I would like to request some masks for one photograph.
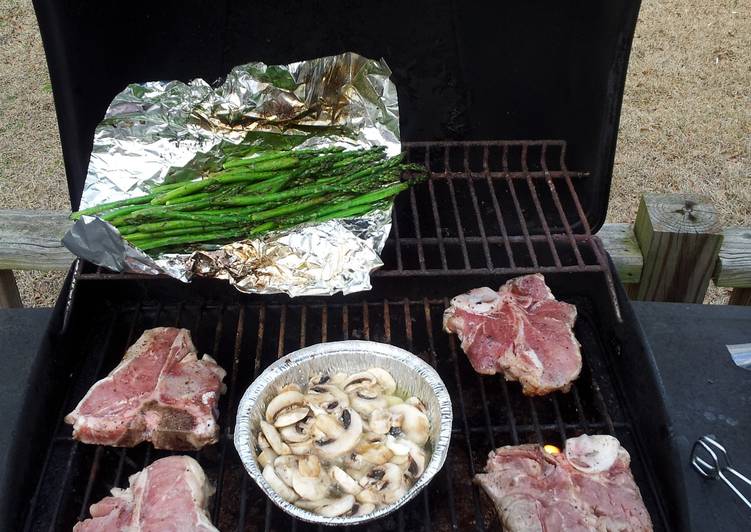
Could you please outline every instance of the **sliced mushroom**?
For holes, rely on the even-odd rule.
[[[323,499],[329,492],[330,486],[326,479],[325,475],[311,476],[306,476],[299,468],[292,474],[292,487],[297,494],[302,498],[314,501]]]
[[[397,438],[391,435],[387,435],[385,438],[385,444],[395,455],[404,456],[408,456],[410,449],[410,445],[406,442],[410,441],[403,438]]]
[[[298,499],[294,504],[298,507],[310,511],[314,511],[324,505],[333,503],[337,499],[328,497],[319,500],[313,501],[302,499]]]
[[[349,406],[349,396],[335,385],[326,384],[311,387],[305,397],[306,404],[313,410],[316,415],[324,413],[330,413],[338,415],[343,409]]]
[[[394,379],[391,374],[387,371],[381,368],[377,367],[373,367],[368,370],[368,372],[375,376],[376,380],[380,385],[384,393],[389,395],[393,394],[396,390],[396,383]]]
[[[308,417],[310,410],[308,407],[304,406],[300,407],[298,406],[294,406],[283,410],[278,413],[273,423],[275,427],[286,427],[294,424]]]
[[[311,438],[313,426],[315,422],[315,418],[311,416],[306,419],[299,421],[293,425],[286,426],[280,429],[279,432],[284,441],[290,443],[298,443],[303,442]]]
[[[349,419],[349,424],[345,431],[335,438],[316,442],[315,446],[324,458],[334,458],[342,455],[350,451],[357,445],[359,437],[362,433],[362,419],[356,411],[349,409],[344,409],[342,416],[344,417],[346,412],[346,419]]]
[[[370,388],[378,385],[378,381],[375,375],[367,371],[355,373],[346,378],[342,386],[345,392],[350,393],[362,388]]]
[[[294,390],[287,390],[274,397],[269,403],[266,409],[265,416],[268,423],[273,423],[279,412],[292,406],[298,406],[303,404],[304,397],[300,391]]]
[[[338,438],[346,429],[335,417],[329,414],[321,414],[316,416],[313,433],[316,438],[321,441]]]
[[[354,495],[358,493],[362,489],[359,485],[357,481],[346,472],[337,466],[331,466],[330,472],[333,479],[338,485],[343,492]]]
[[[405,403],[415,407],[419,410],[424,413],[427,413],[427,409],[422,401],[416,397],[412,396],[405,401]]]
[[[269,464],[264,467],[262,475],[276,493],[288,502],[293,503],[299,498],[295,491],[289,488],[277,475],[272,464]]]
[[[259,433],[257,437],[258,447],[262,450],[269,449],[270,447],[268,441],[263,434],[264,433]]]
[[[313,440],[312,438],[298,443],[289,443],[288,445],[290,449],[292,454],[297,456],[310,454],[313,449]]]
[[[369,514],[373,512],[376,508],[373,503],[355,503],[351,511],[350,516],[360,516]]]
[[[364,504],[380,504],[382,499],[381,495],[377,490],[371,489],[363,489],[355,496],[357,501]]]
[[[407,489],[404,485],[400,485],[399,487],[393,490],[385,490],[382,494],[382,500],[384,504],[392,504],[399,500],[407,491]]]
[[[410,464],[410,458],[408,454],[404,455],[400,455],[394,454],[389,462],[397,465],[403,470],[401,471],[406,471]]]
[[[318,477],[321,472],[321,464],[319,458],[315,455],[309,455],[304,458],[301,458],[298,463],[298,468],[301,474],[308,477]]]
[[[425,469],[427,461],[427,456],[425,450],[421,447],[408,440],[405,440],[410,449],[408,454],[409,458],[409,465],[407,471],[408,475],[413,479],[419,478],[423,473]]]
[[[366,417],[370,416],[375,410],[388,408],[387,402],[384,396],[382,395],[377,387],[361,387],[350,393],[350,404],[357,412]]]
[[[430,424],[426,415],[414,406],[405,403],[393,406],[389,409],[392,414],[403,415],[400,428],[406,437],[418,445],[424,445],[428,440],[430,428]]]
[[[284,455],[276,458],[273,463],[275,473],[284,483],[291,487],[293,475],[298,467],[298,458],[291,455]]]
[[[292,453],[289,446],[283,442],[279,433],[273,425],[262,420],[261,420],[260,424],[262,432],[272,449],[279,455],[284,455]]]
[[[386,464],[372,468],[369,473],[358,482],[363,488],[370,489],[374,489],[378,491],[393,490],[399,488],[402,484],[402,473],[401,468],[394,464],[386,463]]]
[[[270,448],[267,448],[257,455],[257,460],[259,464],[263,469],[268,463],[273,463],[277,456],[275,452]]]
[[[351,511],[355,503],[355,498],[353,495],[347,494],[332,502],[319,507],[315,509],[315,512],[326,517],[332,517],[339,516]]]
[[[391,427],[391,415],[389,411],[383,408],[379,408],[372,411],[369,419],[368,426],[371,431],[380,434],[387,434]]]
[[[326,384],[330,382],[330,376],[325,373],[321,373],[315,375],[309,379],[309,387]]]
[[[361,456],[365,460],[373,464],[380,465],[384,464],[390,460],[394,453],[385,445],[379,441],[374,442],[365,442],[355,447],[355,452]]]

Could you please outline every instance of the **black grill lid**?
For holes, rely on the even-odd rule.
[[[128,83],[160,79],[217,79],[235,65],[254,60],[275,64],[351,51],[370,57],[385,57],[399,91],[402,140],[561,139],[568,141],[568,167],[590,173],[576,185],[591,227],[600,228],[606,214],[620,110],[629,52],[639,7],[639,0],[561,2],[547,1],[498,2],[486,5],[445,0],[362,2],[327,1],[254,3],[233,0],[185,3],[177,0],[116,3],[75,0],[34,0],[51,74],[72,206],[77,207],[81,195],[95,128],[114,95]]]

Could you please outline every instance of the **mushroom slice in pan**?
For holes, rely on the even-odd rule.
[[[276,457],[273,463],[275,473],[284,483],[291,487],[293,474],[298,468],[298,460],[297,456],[287,455]]]
[[[368,424],[371,431],[380,434],[384,434],[388,433],[391,427],[391,415],[389,411],[383,408],[373,410],[371,413]]]
[[[334,439],[340,436],[346,429],[333,415],[327,414],[321,414],[316,416],[313,431],[313,435],[320,440]]]
[[[262,432],[260,433],[259,433],[257,437],[258,447],[262,450],[269,449],[270,447],[268,441],[265,437]]]
[[[313,426],[315,422],[315,418],[311,416],[292,425],[286,426],[279,429],[279,433],[284,441],[290,443],[298,443],[303,442],[311,438]]]
[[[390,412],[395,415],[403,415],[401,422],[400,429],[408,439],[419,445],[425,445],[429,436],[430,426],[429,421],[426,415],[414,406],[405,403],[403,404],[395,405],[390,408]]]
[[[313,476],[307,475],[312,471],[306,467],[299,467],[305,462],[302,459],[296,470],[292,474],[292,486],[295,492],[302,498],[315,501],[325,498],[329,492],[331,485],[325,475],[320,474],[320,467],[318,474]]]
[[[308,406],[313,410],[316,415],[323,413],[338,413],[345,408],[349,406],[349,396],[337,386],[329,384],[312,386],[305,396],[305,400]]]
[[[308,477],[318,477],[321,472],[321,464],[319,458],[315,455],[310,455],[299,459],[298,468],[301,474]]]
[[[313,440],[314,439],[310,438],[302,442],[296,443],[289,443],[288,445],[290,449],[292,454],[298,456],[302,456],[307,455],[311,453],[313,449]]]
[[[389,372],[381,368],[375,367],[368,369],[368,372],[374,375],[377,381],[380,385],[384,393],[388,395],[392,395],[396,390],[396,383],[394,379]]]
[[[265,416],[267,422],[272,423],[274,422],[279,412],[292,406],[301,406],[304,401],[304,397],[300,391],[294,390],[287,390],[276,395],[269,403],[266,409]]]
[[[355,447],[355,452],[368,462],[378,465],[384,464],[390,460],[394,453],[385,445],[379,441],[374,442],[364,442]]]
[[[398,489],[402,484],[402,473],[401,468],[394,464],[389,463],[379,466],[373,467],[368,474],[361,479],[359,483],[364,489],[374,489],[380,492],[394,490]]]
[[[388,406],[385,396],[380,392],[379,387],[361,387],[350,393],[350,405],[363,416],[370,416],[375,410],[384,409]]]
[[[275,418],[273,425],[279,428],[293,425],[309,416],[310,410],[307,406],[293,406],[279,412]]]
[[[422,401],[416,397],[413,396],[408,398],[405,402],[405,403],[415,407],[419,410],[424,413],[427,413],[427,409]]]
[[[411,448],[406,438],[397,438],[391,435],[387,435],[385,438],[385,444],[395,455],[404,456],[408,455]]]
[[[333,479],[344,493],[355,495],[362,489],[354,478],[353,478],[346,472],[337,466],[331,466],[330,472]]]
[[[272,464],[269,464],[264,467],[262,475],[276,493],[288,502],[293,503],[299,498],[295,491],[289,488],[277,475]]]
[[[378,385],[378,381],[375,375],[369,371],[365,371],[352,374],[345,380],[342,386],[345,392],[350,393],[362,388],[370,388]]]
[[[284,455],[292,453],[289,446],[283,442],[279,433],[273,425],[262,420],[261,420],[260,424],[262,432],[272,449],[279,455]]]
[[[357,412],[351,409],[345,409],[342,413],[341,418],[346,429],[337,437],[325,440],[320,440],[315,442],[315,446],[323,458],[334,458],[342,455],[352,450],[357,444],[362,432],[362,422],[361,418]]]
[[[277,457],[276,453],[271,448],[267,448],[262,450],[262,452],[257,455],[257,460],[260,466],[263,468],[268,464],[273,462]]]
[[[424,472],[426,466],[427,460],[426,452],[423,448],[408,440],[406,442],[410,449],[408,454],[409,460],[409,465],[407,469],[407,474],[413,479],[419,478]]]
[[[327,517],[334,517],[339,516],[351,511],[355,503],[355,498],[353,495],[347,494],[328,504],[326,504],[315,509],[315,512],[320,515]]]
[[[369,514],[373,512],[376,508],[374,504],[370,503],[355,503],[351,511],[350,516],[360,516]]]

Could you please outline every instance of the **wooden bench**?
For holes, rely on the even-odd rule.
[[[0,210],[0,308],[12,308],[21,307],[22,303],[14,275],[12,270],[36,270],[40,271],[67,270],[75,257],[61,244],[60,240],[72,223],[68,218],[68,213],[53,211],[9,210]]]
[[[733,288],[729,303],[739,305],[751,305],[751,227],[731,227],[722,229],[716,211],[707,198],[691,194],[643,194],[635,224],[605,224],[597,234],[610,254],[620,277],[631,297],[638,299],[695,302],[702,303],[710,277],[718,287]],[[649,267],[650,280],[645,280],[645,262]]]

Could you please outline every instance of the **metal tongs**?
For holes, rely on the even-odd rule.
[[[751,480],[733,468],[728,453],[726,449],[711,436],[705,435],[700,438],[694,443],[691,454],[691,463],[695,470],[705,478],[714,479],[720,478],[743,502],[749,508],[751,508],[751,502],[736,486],[732,481],[736,479],[744,483],[748,486],[751,486]]]

